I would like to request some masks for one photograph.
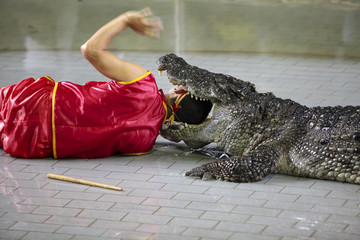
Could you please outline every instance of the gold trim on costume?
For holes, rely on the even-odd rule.
[[[163,122],[163,123],[167,120],[168,110],[167,105],[163,100],[162,102],[166,112],[165,115]]]
[[[170,117],[168,119],[169,125],[172,125],[175,120],[176,114],[176,112],[182,107],[178,105],[180,104],[180,103],[183,99],[183,98],[189,94],[189,92],[186,92],[182,94],[177,97],[174,103],[174,107],[172,109],[172,113]]]
[[[55,82],[51,77],[47,76],[44,76],[37,79],[33,78],[35,77],[31,77],[34,81],[38,81],[39,79],[43,78],[43,77],[49,80],[53,82]]]
[[[55,126],[55,98],[58,85],[58,82],[55,82],[55,85],[53,90],[52,99],[52,128],[53,144],[53,156],[56,160],[57,156],[56,147],[56,143]]]
[[[50,81],[55,82],[52,78],[48,76],[43,76],[49,80],[52,80]]]
[[[123,81],[117,81],[118,83],[123,84],[130,84],[140,80],[151,74],[151,71],[148,71],[148,72],[133,80],[125,82]]]
[[[185,96],[186,97],[188,94],[188,92],[184,93],[186,94],[182,94],[177,97],[175,101],[176,106],[178,106]]]
[[[134,153],[122,154],[124,155],[128,155],[133,156],[131,155],[137,156],[147,154],[151,152],[152,151],[147,151],[149,152],[138,153]]]

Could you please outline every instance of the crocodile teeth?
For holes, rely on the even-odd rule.
[[[191,98],[195,98],[195,100],[206,101],[208,101],[208,99],[199,97],[194,94],[191,90],[192,89],[187,88],[190,96]]]

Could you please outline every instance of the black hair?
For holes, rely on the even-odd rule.
[[[190,124],[200,124],[206,119],[212,108],[212,103],[209,101],[203,101],[197,100],[189,95],[188,95],[183,98],[179,104],[181,107],[176,113],[175,120],[178,121]]]

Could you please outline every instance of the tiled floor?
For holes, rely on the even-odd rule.
[[[161,16],[165,27],[160,40],[141,38],[129,32],[113,41],[111,48],[123,50],[115,53],[124,59],[143,65],[156,75],[155,60],[164,52],[177,51],[190,63],[215,72],[222,72],[255,83],[259,92],[273,91],[278,97],[290,98],[308,106],[345,105],[360,105],[360,0],[318,1],[296,0],[205,0],[121,0],[51,0],[0,0],[0,88],[15,83],[27,77],[51,76],[56,81],[71,81],[81,84],[93,80],[105,80],[82,57],[77,48],[102,24],[124,11],[150,6],[155,14]],[[43,159],[29,160],[11,157],[0,150],[0,240],[19,239],[89,240],[118,239],[212,240],[273,239],[283,240],[298,239],[360,239],[360,185],[348,184],[278,175],[272,175],[257,183],[243,184],[201,180],[182,176],[185,171],[213,159],[187,148],[184,144],[172,144],[159,136],[152,154],[136,157],[113,156],[103,159]],[[47,172],[123,187],[121,192],[47,179]],[[167,91],[171,86],[165,75],[157,78],[159,87]],[[228,52],[224,53],[184,53],[191,52]]]
[[[243,184],[201,180],[182,176],[186,170],[212,160],[211,158],[192,151],[182,144],[173,144],[159,137],[154,151],[150,154],[137,157],[114,156],[103,159],[44,159],[30,160],[15,158],[1,152],[0,163],[0,239],[102,239],[209,239],[226,239],[231,240],[248,239],[360,239],[360,185],[348,184],[278,175],[272,175],[257,183]],[[272,91],[279,97],[290,98],[310,106],[360,104],[360,59],[341,59],[287,56],[239,54],[181,54],[190,63],[217,72],[224,72],[255,83],[259,92]],[[69,80],[79,83],[103,79],[82,57],[78,51],[18,51],[14,52],[0,52],[0,88],[30,76],[37,77],[48,75],[59,81]],[[122,187],[122,192],[47,179],[46,173],[60,174]],[[155,59],[162,53],[134,52],[117,52],[121,58],[142,64],[156,74]],[[171,86],[164,75],[157,78],[159,87],[167,89]]]

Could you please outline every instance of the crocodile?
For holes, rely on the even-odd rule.
[[[273,93],[259,93],[253,84],[222,73],[215,73],[189,64],[182,58],[172,53],[161,56],[156,62],[159,72],[166,71],[169,80],[172,84],[184,86],[192,96],[202,101],[211,101],[213,108],[207,119],[200,124],[188,124],[180,122],[176,122],[171,125],[165,123],[160,130],[160,134],[170,140],[177,142],[182,141],[191,148],[200,149],[209,144],[214,144],[229,156],[194,168],[186,172],[185,176],[199,177],[204,180],[213,179],[234,182],[253,182],[261,180],[270,174],[281,174],[327,180],[360,184],[360,106],[345,106],[309,107],[298,103],[290,99],[277,98]]]

